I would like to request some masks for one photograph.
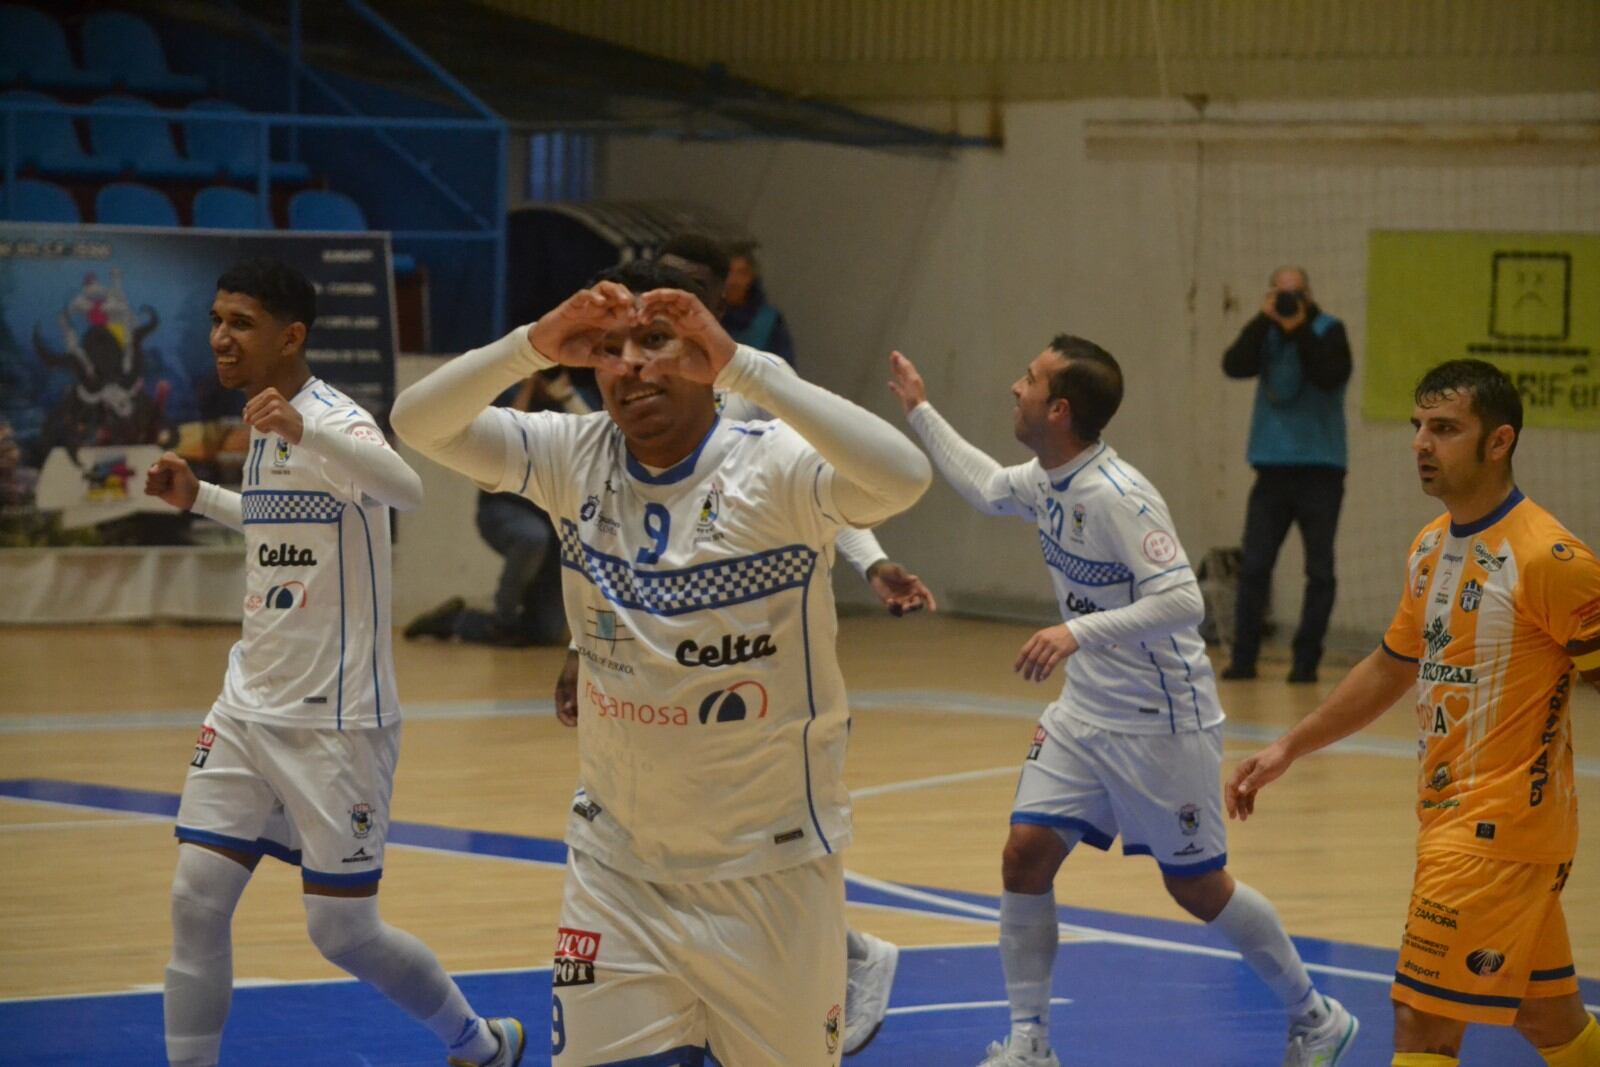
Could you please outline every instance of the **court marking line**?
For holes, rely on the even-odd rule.
[[[956,713],[1008,718],[1039,719],[1050,700],[1036,702],[951,690],[854,690],[848,697],[852,711],[870,710],[906,713]],[[127,731],[198,726],[204,718],[206,710],[37,715],[0,720],[0,735],[60,732]],[[522,701],[499,700],[416,703],[405,707],[402,717],[418,721],[443,721],[467,719],[534,718],[554,716],[553,701],[546,699]],[[1415,760],[1416,741],[1395,738],[1351,736],[1313,754],[1367,755]],[[1284,729],[1228,720],[1224,724],[1225,739],[1267,744],[1280,736]],[[1580,777],[1600,778],[1600,758],[1574,758],[1575,773]]]
[[[997,1008],[1009,1008],[1009,1001],[1003,1000],[956,1002],[898,1007],[889,1007],[884,1014],[889,1016]],[[1067,1005],[1075,1002],[1070,998],[1051,997],[1049,1001],[1050,1006]]]

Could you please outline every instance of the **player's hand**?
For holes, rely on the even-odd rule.
[[[901,401],[904,411],[909,414],[912,410],[927,399],[925,383],[913,363],[898,351],[893,351],[889,360],[892,377],[887,384],[892,393]]]
[[[657,381],[669,375],[704,384],[712,384],[737,351],[736,343],[701,301],[692,294],[681,290],[661,289],[644,293],[635,314],[636,326],[662,322],[675,336],[677,342],[653,351],[639,375],[643,381]]]
[[[1260,789],[1285,773],[1293,761],[1281,739],[1261,751],[1243,760],[1235,767],[1224,788],[1224,799],[1229,816],[1244,822],[1254,811],[1256,796]]]
[[[269,387],[256,394],[246,403],[243,413],[243,421],[259,432],[276,434],[293,445],[298,445],[302,439],[304,427],[303,417],[276,388]]]
[[[903,565],[889,560],[881,560],[870,567],[866,573],[869,586],[892,615],[901,616],[917,611],[926,606],[931,613],[937,610],[936,601],[932,593],[919,577],[907,571]]]
[[[605,352],[606,335],[626,331],[632,325],[635,306],[634,296],[626,287],[615,282],[606,281],[574,294],[556,308],[542,317],[529,328],[528,339],[538,352],[564,366],[601,367],[616,357]]]
[[[563,726],[575,727],[578,719],[577,684],[579,665],[579,658],[576,650],[569,648],[562,668],[557,679],[554,692],[555,713],[558,720]]]
[[[1279,291],[1274,289],[1267,292],[1261,310],[1263,314],[1278,325],[1286,333],[1292,333],[1305,323],[1307,316],[1307,301],[1302,297],[1297,303],[1297,310],[1294,315],[1286,318],[1277,311],[1275,302]]]
[[[192,509],[197,498],[199,489],[199,481],[185,460],[169,450],[147,469],[144,487],[144,494],[157,497],[173,507],[186,511]]]
[[[1037,631],[1023,646],[1013,669],[1029,681],[1042,681],[1049,677],[1055,667],[1081,647],[1065,623]]]

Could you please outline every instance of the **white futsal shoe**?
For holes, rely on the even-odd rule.
[[[526,1045],[526,1034],[520,1021],[511,1017],[498,1017],[485,1020],[486,1025],[499,1041],[499,1047],[495,1055],[481,1064],[475,1064],[468,1060],[448,1057],[446,1062],[452,1067],[518,1067],[523,1057]]]
[[[886,1015],[893,979],[896,972],[899,952],[897,945],[862,931],[860,936],[869,949],[864,960],[848,960],[843,1055],[850,1056],[863,1050],[876,1035]]]
[[[1015,1044],[1009,1039],[1004,1042],[993,1042],[988,1046],[986,1057],[978,1067],[1060,1067],[1060,1061],[1045,1039],[1031,1038],[1026,1040],[1026,1047],[1022,1044]]]
[[[1322,996],[1329,1017],[1319,1026],[1313,1028],[1291,1025],[1283,1067],[1335,1067],[1349,1050],[1359,1027],[1358,1019],[1332,997]]]

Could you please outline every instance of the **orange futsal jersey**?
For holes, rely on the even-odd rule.
[[[1461,526],[1444,514],[1424,528],[1411,547],[1407,585],[1383,645],[1390,654],[1418,664],[1416,709],[1420,731],[1418,789],[1419,849],[1443,848],[1521,862],[1566,863],[1576,851],[1577,823],[1569,710],[1575,657],[1586,670],[1600,654],[1600,565],[1591,551],[1542,508],[1515,490],[1499,508],[1479,521]]]

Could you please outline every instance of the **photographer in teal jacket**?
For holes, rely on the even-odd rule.
[[[1230,378],[1258,378],[1248,446],[1248,461],[1257,473],[1247,509],[1231,663],[1222,674],[1225,679],[1254,678],[1274,562],[1291,525],[1298,523],[1304,545],[1306,585],[1299,626],[1293,640],[1293,660],[1289,682],[1314,683],[1335,595],[1334,538],[1343,495],[1347,458],[1344,395],[1353,364],[1344,325],[1315,304],[1305,269],[1291,266],[1274,270],[1260,312],[1245,327],[1223,358],[1223,370]]]

